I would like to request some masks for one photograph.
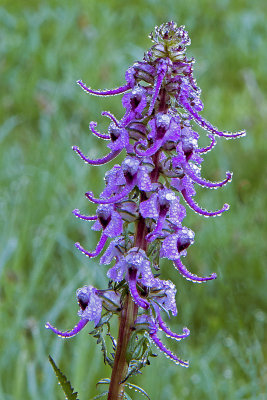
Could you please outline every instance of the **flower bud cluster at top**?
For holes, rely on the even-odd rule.
[[[78,209],[73,211],[74,215],[82,220],[94,222],[91,229],[101,231],[101,236],[95,250],[90,253],[77,242],[76,247],[88,257],[95,257],[101,254],[107,242],[112,239],[100,260],[101,264],[110,265],[115,259],[115,264],[108,270],[107,277],[114,282],[112,290],[98,290],[88,285],[77,291],[80,321],[72,331],[64,332],[59,331],[48,323],[47,327],[63,337],[70,337],[79,332],[89,320],[94,322],[96,326],[100,321],[102,308],[114,312],[119,312],[122,306],[120,294],[126,288],[130,293],[139,310],[135,324],[137,329],[145,329],[156,346],[176,363],[188,367],[188,362],[181,360],[164,346],[156,334],[160,328],[168,336],[179,341],[190,334],[186,327],[181,334],[172,333],[161,317],[163,312],[177,314],[175,299],[176,290],[173,282],[159,279],[159,258],[166,258],[172,261],[178,272],[188,280],[200,283],[216,278],[215,272],[207,277],[200,277],[190,272],[181,261],[182,257],[186,256],[188,247],[194,242],[194,232],[182,224],[187,211],[180,201],[180,197],[195,212],[206,217],[219,216],[230,207],[226,203],[219,210],[211,211],[201,208],[194,199],[195,193],[195,184],[208,188],[216,189],[225,185],[232,177],[231,172],[226,172],[226,176],[221,182],[210,182],[201,176],[202,155],[213,149],[216,143],[215,137],[220,136],[229,139],[244,136],[244,131],[233,133],[220,131],[200,115],[203,108],[199,89],[193,76],[194,59],[186,57],[186,48],[190,43],[190,39],[183,26],[178,27],[173,21],[155,28],[150,37],[154,44],[141,61],[136,62],[125,73],[126,85],[112,90],[98,91],[87,87],[79,80],[78,84],[88,93],[100,96],[110,96],[124,93],[122,103],[125,110],[124,116],[118,121],[109,111],[101,114],[111,119],[107,134],[100,133],[95,122],[90,122],[90,128],[93,134],[107,141],[109,153],[101,159],[90,160],[76,145],[72,148],[88,165],[102,165],[114,159],[123,151],[127,153],[121,165],[116,164],[105,174],[105,188],[97,199],[92,192],[85,193],[88,200],[97,205],[96,214],[92,216],[83,215]],[[205,147],[199,147],[198,143],[199,135],[191,126],[192,121],[208,132],[209,144]],[[121,282],[120,289],[113,290],[117,282]]]

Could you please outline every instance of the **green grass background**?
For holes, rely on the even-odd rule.
[[[119,117],[124,114],[119,97],[104,99],[88,96],[74,84],[78,78],[96,88],[114,87],[124,83],[124,71],[136,60],[141,59],[150,42],[147,36],[154,26],[172,19],[186,26],[192,40],[189,53],[196,58],[195,75],[200,86],[205,107],[203,115],[220,128],[230,130],[247,129],[247,137],[239,140],[227,141],[219,139],[215,150],[207,155],[202,174],[209,179],[220,179],[228,169],[234,171],[233,181],[225,188],[215,191],[198,188],[197,201],[204,207],[215,209],[228,201],[231,205],[230,211],[219,218],[205,219],[188,210],[185,224],[196,231],[196,240],[184,262],[197,274],[218,273],[218,280],[203,285],[191,284],[177,274],[170,263],[164,263],[163,277],[176,283],[179,315],[170,322],[172,328],[178,331],[185,325],[191,329],[191,338],[179,343],[164,339],[165,343],[180,356],[190,360],[190,369],[182,369],[161,355],[134,381],[145,389],[153,400],[177,399],[212,400],[267,399],[266,330],[267,281],[266,276],[266,192],[267,59],[266,42],[267,33],[265,0],[252,1],[246,0],[137,0],[133,1],[109,0],[46,1],[0,0],[0,72],[1,76],[0,155],[0,290],[1,312],[0,365],[1,371],[0,400],[58,400],[65,398],[57,384],[47,357],[50,353],[78,391],[80,400],[88,400],[99,392],[95,386],[96,380],[109,376],[110,372],[103,364],[99,348],[85,330],[75,338],[63,341],[44,329],[47,319],[60,328],[69,329],[78,321],[75,290],[88,283],[104,288],[106,268],[98,265],[98,260],[89,260],[76,250],[73,243],[78,240],[89,249],[94,249],[98,236],[90,231],[90,225],[74,218],[70,212],[76,207],[91,213],[95,208],[84,199],[84,191],[93,190],[97,195],[103,187],[103,174],[109,167],[86,167],[70,149],[75,144],[94,157],[102,155],[105,146],[88,132],[88,121],[97,120],[102,131],[106,129],[108,121],[100,115],[101,110],[109,110]],[[133,398],[140,398],[139,394],[133,393]]]

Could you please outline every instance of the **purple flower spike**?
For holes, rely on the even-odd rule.
[[[93,95],[100,96],[111,96],[120,94],[132,88],[131,87],[129,84],[113,89],[109,90],[97,91],[99,90],[94,90],[85,86],[85,84],[80,80],[78,80],[77,83],[81,86],[83,90]]]
[[[107,163],[117,157],[117,155],[122,151],[120,150],[112,151],[107,155],[104,157],[100,159],[92,160],[86,157],[80,150],[78,146],[73,146],[72,149],[87,163],[91,165],[102,165]]]
[[[154,329],[150,331],[150,336],[153,341],[158,348],[164,353],[166,357],[171,359],[178,365],[180,365],[187,368],[189,367],[189,363],[188,361],[184,361],[180,359],[175,355],[168,349],[165,347],[156,334],[156,330]]]
[[[199,207],[187,193],[185,189],[181,191],[181,192],[185,200],[191,209],[192,208],[196,213],[206,216],[204,217],[209,217],[214,216],[212,217],[219,216],[230,208],[229,204],[225,203],[222,209],[212,212],[205,210]]]
[[[103,249],[108,238],[108,236],[104,234],[103,233],[100,239],[94,252],[91,253],[86,250],[81,246],[79,242],[77,242],[75,243],[75,247],[88,257],[93,258],[99,255]]]
[[[137,335],[144,335],[142,340],[147,339],[152,347],[152,341],[166,356],[181,366],[188,367],[188,362],[180,359],[163,344],[158,336],[159,329],[169,338],[179,341],[189,336],[190,330],[184,327],[182,332],[176,333],[169,328],[162,313],[175,317],[178,312],[175,298],[177,290],[173,282],[160,279],[162,258],[170,260],[181,275],[191,282],[202,283],[217,278],[215,273],[202,277],[190,272],[181,261],[187,254],[188,247],[194,243],[195,232],[182,225],[187,205],[197,213],[206,217],[217,217],[230,208],[227,203],[219,210],[211,211],[201,208],[195,201],[197,185],[212,189],[220,188],[232,180],[232,173],[227,170],[225,178],[218,182],[212,182],[201,177],[202,156],[216,146],[216,135],[230,139],[245,136],[245,131],[233,132],[220,131],[201,115],[204,105],[200,97],[201,91],[194,78],[193,70],[195,59],[187,57],[186,50],[191,41],[184,26],[179,27],[172,21],[155,28],[150,37],[154,43],[144,56],[143,61],[137,61],[125,71],[125,85],[109,90],[94,90],[84,84],[81,80],[77,82],[86,93],[98,96],[111,96],[122,94],[123,116],[118,118],[108,111],[103,111],[101,115],[109,118],[108,132],[99,133],[96,122],[90,122],[89,126],[94,136],[108,141],[106,156],[93,160],[89,158],[75,145],[73,149],[83,161],[90,165],[101,165],[113,160],[120,154],[124,153],[123,159],[106,172],[104,179],[105,185],[97,199],[91,190],[85,194],[89,201],[97,205],[95,215],[84,215],[77,209],[73,210],[74,216],[86,221],[94,221],[91,230],[102,232],[94,252],[87,251],[77,241],[76,248],[90,258],[100,255],[100,264],[109,265],[107,273],[109,279],[108,290],[98,290],[89,285],[77,290],[80,322],[70,331],[62,332],[47,323],[46,327],[62,337],[73,337],[90,321],[94,322],[96,331],[91,332],[92,336],[99,338],[97,331],[101,334],[102,328],[113,314],[119,314],[118,342],[112,339],[116,354],[110,359],[102,345],[105,361],[113,361],[108,398],[117,398],[124,393],[123,383],[128,379],[126,364],[141,367],[143,355],[133,355],[131,360],[124,354],[130,337],[129,327],[135,327]],[[195,129],[196,124],[205,130],[210,142],[204,147],[199,146],[200,134]],[[183,196],[186,207],[179,202]],[[121,360],[125,366],[120,367]]]
[[[216,141],[213,135],[209,134],[207,135],[211,140],[211,142],[209,146],[203,148],[199,148],[194,151],[197,153],[206,153],[210,151],[216,144]]]
[[[89,125],[89,127],[93,134],[98,137],[105,140],[110,140],[110,135],[103,134],[99,132],[95,129],[97,125],[97,123],[93,121],[91,121]]]
[[[94,216],[88,216],[82,215],[78,209],[74,209],[72,212],[76,217],[80,219],[89,221],[93,221],[97,220],[97,216],[96,215]]]
[[[51,330],[59,336],[59,337],[66,338],[72,337],[79,333],[86,325],[89,321],[88,319],[81,319],[78,323],[72,330],[63,332],[54,327],[48,322],[47,322],[45,326],[46,328]]]
[[[174,260],[173,260],[175,268],[179,271],[180,274],[184,276],[187,280],[198,283],[200,283],[215,279],[217,278],[217,277],[216,273],[212,273],[209,277],[200,277],[188,271],[187,269],[182,263],[180,259],[181,258]]]

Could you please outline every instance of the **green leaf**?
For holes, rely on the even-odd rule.
[[[66,399],[69,400],[78,400],[77,396],[78,394],[79,393],[75,392],[70,383],[67,379],[66,377],[57,366],[56,364],[50,355],[49,356],[49,361],[51,364],[58,379],[58,381],[62,388],[66,396]]]
[[[105,378],[101,379],[101,380],[97,382],[96,386],[100,385],[101,384],[109,384],[110,383],[110,379],[108,378]]]
[[[132,384],[126,383],[125,386],[126,386],[130,389],[134,389],[134,391],[136,391],[140,393],[146,397],[147,397],[148,400],[151,400],[147,393],[141,388],[139,386]]]
[[[104,325],[101,326],[96,329],[89,334],[92,334],[97,340],[97,344],[101,344],[101,350],[103,354],[104,358],[104,363],[109,365],[113,368],[114,358],[111,352],[110,355],[112,356],[110,357],[109,358],[108,351],[105,340],[105,336],[107,336],[112,340],[113,346],[113,350],[114,348],[114,343],[109,332],[109,326],[108,322],[105,322],[106,327],[108,331],[106,334],[103,332],[104,328]]]
[[[108,391],[106,391],[102,393],[98,395],[97,395],[90,400],[95,400],[100,398],[108,394]]]
[[[132,400],[132,399],[125,391],[124,393],[124,399],[128,400]]]
[[[101,318],[99,322],[95,328],[97,329],[108,322],[112,316],[113,315],[110,311],[109,313],[104,314]]]

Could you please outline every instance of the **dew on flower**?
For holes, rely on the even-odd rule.
[[[178,284],[180,276],[193,283],[208,283],[218,277],[214,271],[207,276],[197,276],[180,260],[186,257],[190,246],[194,244],[195,232],[182,224],[188,208],[196,214],[207,218],[220,216],[230,208],[227,202],[214,212],[201,207],[195,199],[198,186],[208,189],[220,189],[232,181],[232,173],[227,171],[221,180],[213,182],[203,178],[201,167],[206,153],[215,149],[217,136],[227,139],[235,139],[245,135],[245,131],[229,132],[220,130],[202,116],[204,105],[200,97],[201,92],[194,77],[194,60],[186,54],[191,41],[185,28],[171,21],[157,27],[149,36],[153,43],[151,48],[146,52],[142,61],[136,61],[125,73],[125,83],[114,89],[96,90],[86,86],[80,79],[77,83],[86,93],[103,97],[107,96],[122,95],[123,116],[120,120],[106,110],[101,113],[111,121],[107,133],[97,131],[97,122],[90,121],[89,127],[93,134],[107,143],[108,153],[104,156],[91,161],[76,144],[73,149],[85,163],[93,167],[113,162],[113,166],[105,174],[103,191],[96,198],[90,190],[85,195],[96,209],[93,216],[84,215],[76,208],[72,213],[78,218],[94,224],[88,226],[94,231],[100,231],[101,235],[95,250],[89,252],[77,241],[75,247],[90,259],[98,256],[109,281],[106,289],[97,289],[90,285],[78,289],[76,295],[79,307],[78,313],[79,321],[71,331],[60,331],[49,323],[44,326],[62,338],[72,337],[84,330],[88,322],[94,323],[94,330],[90,333],[101,345],[105,363],[110,365],[112,370],[109,388],[108,400],[123,397],[126,382],[131,375],[139,373],[142,368],[149,364],[153,346],[176,364],[187,368],[189,364],[168,349],[158,335],[160,330],[163,336],[179,342],[189,337],[190,330],[186,327],[177,333],[171,330],[165,320],[177,316],[176,287],[173,282],[164,280],[165,272],[160,259],[167,258],[169,266],[173,264],[178,273]],[[119,317],[118,340],[114,340],[110,332],[113,326],[109,322],[114,315]],[[204,130],[209,140],[207,146],[199,147],[199,139]],[[114,164],[114,160],[122,151],[126,154],[121,164]],[[112,342],[113,349],[110,353],[105,342],[106,335]],[[232,371],[227,367],[223,373],[226,379],[232,378]],[[199,384],[199,374],[194,374],[191,378],[193,384]],[[230,338],[225,338],[225,345],[231,348]],[[199,133],[194,130],[194,124],[201,128]],[[136,387],[126,383],[137,392]]]

